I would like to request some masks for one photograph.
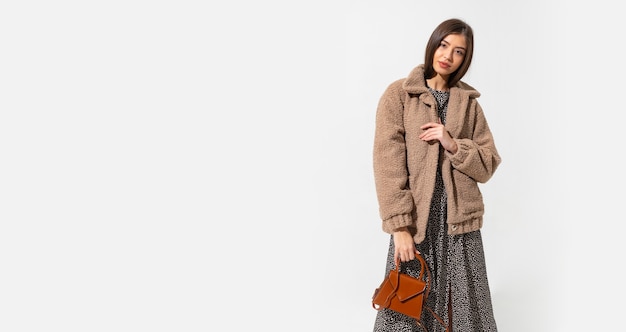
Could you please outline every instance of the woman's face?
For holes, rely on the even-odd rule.
[[[446,78],[458,69],[464,60],[466,52],[466,41],[464,36],[460,34],[450,34],[443,38],[438,48],[436,49],[433,60],[433,67],[436,73]]]

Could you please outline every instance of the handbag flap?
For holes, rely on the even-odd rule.
[[[399,284],[397,288],[396,294],[399,300],[403,302],[421,294],[425,292],[426,288],[426,282],[422,280],[412,277],[404,273],[400,273]],[[398,282],[397,273],[399,273],[395,270],[391,270],[388,278],[394,288],[396,288],[396,283]]]

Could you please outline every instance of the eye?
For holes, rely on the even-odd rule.
[[[444,42],[441,42],[439,46],[439,47],[444,48],[447,46]]]
[[[464,51],[459,49],[460,50],[456,50],[456,53],[461,56],[464,56],[465,54],[465,52]]]

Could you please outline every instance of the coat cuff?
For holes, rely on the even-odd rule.
[[[411,214],[401,214],[397,215],[391,217],[384,220],[382,224],[383,231],[390,234],[396,231],[398,228],[410,226],[414,223]]]
[[[462,139],[454,139],[457,144],[457,152],[453,154],[447,151],[445,152],[447,153],[450,160],[453,165],[458,165],[463,163],[467,157],[469,153],[468,151],[472,146]]]

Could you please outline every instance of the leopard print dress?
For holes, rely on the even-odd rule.
[[[491,298],[488,282],[481,233],[477,231],[455,236],[447,235],[447,198],[440,170],[438,169],[425,240],[416,246],[417,250],[422,253],[431,271],[431,290],[425,305],[431,308],[452,328],[448,331],[459,332],[497,332],[496,322],[493,314]],[[388,309],[381,309],[376,315],[373,332],[422,332],[422,328],[412,318]],[[445,332],[445,327],[427,310],[423,310],[421,322],[428,332]],[[444,125],[445,121],[449,93],[428,88],[437,100],[439,115]],[[417,259],[401,264],[402,271],[416,277],[419,275],[420,264]],[[395,267],[393,238],[390,238],[389,247],[385,270],[385,276]],[[452,311],[449,318],[449,307]]]

